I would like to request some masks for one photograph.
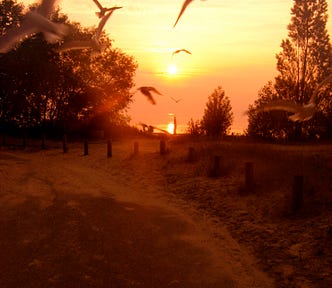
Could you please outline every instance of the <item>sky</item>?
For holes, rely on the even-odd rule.
[[[122,6],[123,8],[115,11],[105,26],[105,31],[113,41],[113,46],[134,57],[139,65],[135,75],[134,101],[127,110],[133,126],[141,122],[164,129],[171,118],[169,114],[176,115],[179,132],[184,131],[190,119],[201,120],[209,97],[218,86],[222,87],[230,101],[234,117],[231,132],[240,133],[247,128],[247,117],[244,113],[257,98],[258,92],[266,83],[277,75],[275,55],[281,51],[280,45],[282,40],[287,38],[288,34],[287,26],[292,18],[290,12],[294,0],[219,0],[193,1],[187,8],[175,27],[173,27],[183,4],[183,0],[147,0],[143,1],[131,0],[98,0],[105,7]],[[95,14],[98,9],[93,0],[60,0],[59,5],[62,11],[69,16],[69,20],[77,22],[86,27],[97,26],[99,21]],[[155,95],[156,105],[151,105],[143,95],[135,91],[139,86],[154,86],[162,95]],[[178,49],[187,49],[193,54],[179,53],[172,56],[172,52]],[[174,75],[168,72],[170,66],[177,66],[177,71]],[[332,0],[328,0],[330,19],[332,8]],[[331,18],[327,25],[328,32],[332,31]],[[25,4],[37,2],[33,0],[24,0]]]

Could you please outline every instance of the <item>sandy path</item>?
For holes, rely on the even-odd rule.
[[[60,149],[34,152],[14,151],[0,151],[0,287],[214,287],[273,287],[272,281],[255,268],[255,260],[234,241],[223,227],[213,227],[210,219],[203,219],[189,211],[185,211],[164,196],[162,178],[151,164],[154,157],[159,157],[152,143],[140,146],[140,154],[135,158],[131,158],[128,147],[131,143],[114,143],[113,148],[117,153],[110,159],[106,158],[104,145],[96,144],[90,149],[90,155],[83,157],[80,146],[72,147],[68,154],[62,154]]]

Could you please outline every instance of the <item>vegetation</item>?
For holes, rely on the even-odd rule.
[[[332,51],[329,36],[327,33],[326,26],[328,16],[327,11],[327,4],[325,0],[294,0],[294,5],[291,11],[291,22],[288,26],[288,38],[282,41],[281,45],[282,51],[276,55],[278,75],[274,80],[266,84],[260,91],[258,97],[254,104],[249,106],[249,116],[248,135],[274,139],[278,138],[297,139],[320,137],[326,137],[332,134],[332,101],[329,93],[331,86],[318,95],[318,112],[311,120],[304,122],[292,122],[287,118],[288,113],[281,111],[261,112],[257,112],[257,108],[276,99],[285,100],[289,100],[302,105],[307,103],[320,82],[332,72]]]
[[[214,91],[208,98],[208,99],[202,120],[195,120],[191,118],[187,125],[187,133],[192,136],[205,135],[209,137],[216,138],[226,135],[229,130],[233,120],[233,116],[232,109],[229,98],[225,94],[225,92],[220,85]]]
[[[201,125],[200,120],[196,120],[196,122],[192,117],[189,122],[187,124],[187,131],[186,131],[189,135],[193,136],[197,136],[201,135],[202,131],[201,130]]]
[[[201,124],[201,128],[204,133],[208,136],[217,137],[225,135],[229,130],[233,120],[233,116],[232,109],[229,98],[225,95],[225,91],[219,85],[209,97],[206,106]]]
[[[47,44],[39,33],[25,40],[14,49],[5,54],[0,55],[0,119],[1,127],[4,131],[27,129],[40,132],[41,130],[54,133],[89,131],[90,128],[108,131],[120,124],[127,125],[129,119],[126,115],[126,109],[132,100],[132,95],[130,90],[134,85],[133,79],[137,65],[133,58],[112,47],[110,39],[104,34],[102,40],[106,48],[101,54],[94,55],[88,50],[73,50],[59,54],[56,50],[58,44]],[[5,33],[7,29],[16,23],[22,16],[22,7],[14,1],[6,0],[0,4],[1,34]],[[77,23],[69,22],[68,17],[57,11],[52,16],[52,21],[69,24],[70,32],[65,39],[88,39],[93,35],[95,28],[83,28]]]

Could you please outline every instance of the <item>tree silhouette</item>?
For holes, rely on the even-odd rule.
[[[247,135],[254,136],[261,138],[278,139],[283,139],[287,134],[289,127],[293,125],[287,118],[287,112],[281,111],[276,111],[264,112],[256,113],[256,109],[278,98],[278,96],[273,84],[270,80],[258,93],[258,98],[253,105],[249,105],[248,114],[249,118],[248,123]]]
[[[1,4],[0,5],[0,16],[1,14],[0,21],[0,36],[4,34],[6,30],[12,26],[12,25],[16,25],[17,26],[19,22],[22,18],[22,13],[24,6],[16,1],[14,0],[3,0]]]
[[[229,98],[225,94],[225,92],[220,85],[214,91],[208,98],[208,99],[201,124],[201,128],[207,136],[217,137],[225,135],[228,131],[231,125],[233,120],[233,116],[232,109]]]
[[[194,121],[194,120],[192,117],[187,124],[187,131],[186,131],[189,135],[194,136],[198,136],[202,134],[201,127],[201,121],[199,120]]]
[[[287,119],[288,114],[283,112],[279,114],[279,121],[261,121],[255,124],[255,120],[262,117],[270,114],[275,114],[279,111],[263,112],[259,112],[265,115],[260,117],[252,115],[266,100],[271,99],[289,100],[302,105],[307,103],[320,82],[332,72],[332,51],[329,36],[326,29],[327,17],[327,4],[325,0],[294,0],[294,5],[291,10],[291,21],[288,27],[288,38],[282,41],[281,45],[282,51],[276,55],[278,75],[275,80],[270,97],[263,95],[266,99],[263,101],[256,101],[254,105],[249,108],[249,117],[248,134],[253,135],[260,134],[270,138],[272,129],[276,135],[284,135],[289,138],[295,139],[299,139],[303,136],[308,136],[316,134],[321,134],[328,130],[326,118],[332,104],[329,94],[330,89],[326,89],[319,94],[318,103],[319,113],[311,120],[304,122],[292,122]],[[322,124],[326,129],[321,130]],[[261,93],[258,97],[264,97]]]
[[[108,129],[112,123],[115,124],[128,122],[124,112],[132,100],[130,89],[134,86],[133,79],[137,65],[133,58],[116,49],[111,47],[111,40],[103,33],[102,38],[106,48],[102,53],[93,57],[90,50],[82,50],[70,51],[59,54],[56,50],[58,44],[48,44],[39,33],[18,44],[16,48],[5,54],[0,55],[0,117],[2,125],[20,128],[57,129],[73,129],[84,124],[86,128],[88,123],[92,128]],[[66,37],[88,38],[93,35],[95,27],[83,28],[77,23],[71,23],[66,16],[56,10],[52,16],[52,21],[69,24],[71,33]],[[1,2],[0,8],[6,16],[6,23],[2,23],[2,27],[9,27],[11,19],[20,19],[22,10],[15,9],[15,2],[7,0],[5,10]]]
[[[71,106],[76,109],[69,111],[71,118],[74,118],[83,120],[94,128],[99,129],[108,129],[108,126],[117,125],[120,123],[124,124],[128,119],[125,115],[126,108],[132,101],[132,94],[130,91],[134,85],[133,79],[137,66],[135,60],[118,49],[112,48],[110,39],[104,34],[102,36],[103,45],[106,47],[102,53],[92,56],[90,50],[74,50],[65,52],[60,54],[61,61],[69,67],[72,67],[72,71],[75,78],[80,80],[84,85],[75,87],[77,97],[71,99]],[[80,25],[71,23],[72,27],[71,32],[67,37],[73,39],[90,39],[94,32],[94,28],[83,29]]]

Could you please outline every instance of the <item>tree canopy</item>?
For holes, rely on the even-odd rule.
[[[229,130],[233,120],[233,116],[232,109],[229,98],[225,95],[225,91],[219,85],[208,98],[204,112],[203,118],[201,122],[201,128],[207,136],[217,137],[225,135]]]
[[[318,113],[310,120],[305,122],[293,122],[288,119],[289,113],[282,111],[258,112],[260,107],[267,103],[277,99],[282,100],[288,100],[298,104],[304,105],[308,103],[320,82],[332,73],[332,50],[328,33],[327,34],[326,25],[328,16],[326,0],[294,0],[294,5],[291,10],[291,21],[288,27],[288,38],[281,42],[282,51],[276,55],[277,63],[277,69],[279,73],[272,83],[270,82],[259,91],[258,99],[254,104],[249,106],[249,116],[248,135],[261,136],[267,138],[277,138],[282,137],[292,139],[299,139],[305,137],[327,136],[331,131],[332,121],[330,123],[332,102],[329,93],[331,86],[324,90],[320,91],[316,100],[318,109]]]
[[[120,50],[112,47],[112,42],[106,34],[101,35],[103,43],[106,47],[101,54],[93,55],[89,49],[67,51],[60,54],[55,50],[59,44],[48,44],[39,33],[24,40],[14,49],[4,54],[0,54],[0,119],[2,127],[31,128],[52,128],[61,130],[93,127],[99,129],[108,129],[113,125],[121,123],[127,123],[126,109],[133,99],[130,91],[134,85],[133,80],[137,66],[136,61],[131,56],[127,55]],[[5,33],[8,28],[22,18],[23,8],[14,1],[6,0],[0,4],[1,33]],[[52,21],[67,24],[70,28],[70,32],[63,41],[70,39],[84,39],[91,38],[96,27],[83,28],[79,23],[71,23],[66,15],[60,13],[60,11],[56,11],[52,16]]]

